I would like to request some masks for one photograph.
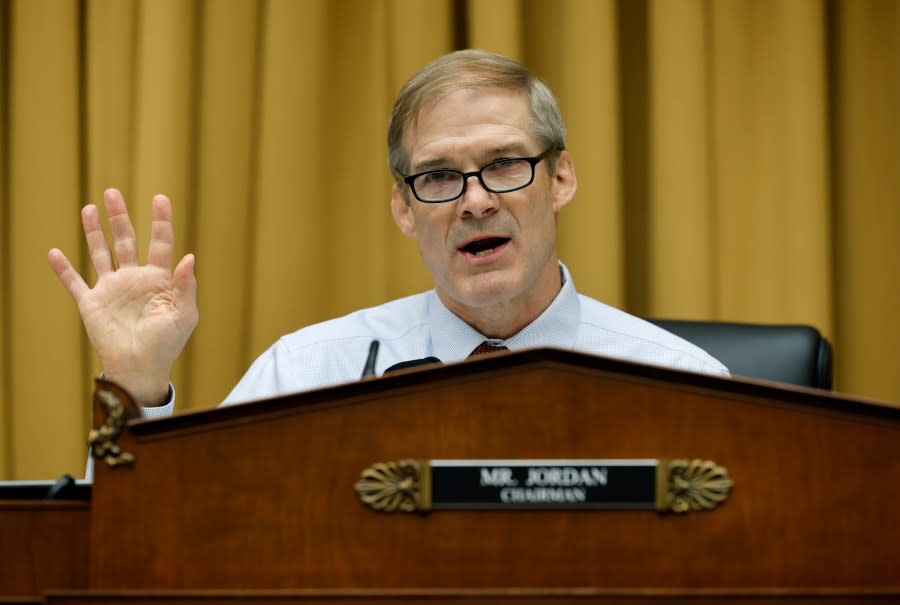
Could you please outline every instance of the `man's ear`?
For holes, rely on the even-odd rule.
[[[554,212],[558,212],[564,207],[573,199],[577,189],[577,181],[574,163],[570,154],[564,149],[557,160],[556,171],[553,177],[553,190],[554,194],[553,207]]]
[[[417,234],[414,215],[401,186],[395,182],[392,188],[391,205],[391,209],[394,220],[401,232],[408,237],[415,238]]]

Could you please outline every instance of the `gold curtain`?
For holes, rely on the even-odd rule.
[[[558,93],[581,185],[576,201],[560,215],[560,250],[582,292],[641,315],[760,322],[801,322],[815,325],[835,344],[837,390],[900,402],[900,279],[900,187],[900,0],[184,0],[0,0],[0,478],[49,478],[83,471],[91,378],[98,369],[74,306],[46,263],[47,249],[60,246],[91,276],[80,234],[79,208],[113,185],[124,191],[144,243],[149,232],[149,201],[154,192],[168,193],[175,204],[178,253],[196,252],[201,323],[175,370],[179,409],[211,407],[223,398],[252,360],[278,336],[301,326],[431,287],[414,245],[399,234],[390,219],[385,129],[393,97],[403,81],[426,62],[457,47],[483,47],[528,63]]]

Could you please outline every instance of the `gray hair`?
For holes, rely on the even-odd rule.
[[[520,91],[528,97],[532,116],[530,126],[533,134],[547,146],[554,145],[557,150],[548,157],[547,164],[553,173],[556,157],[565,147],[565,127],[557,101],[550,89],[523,65],[509,58],[482,50],[467,49],[454,52],[439,58],[426,66],[405,83],[397,96],[388,129],[388,144],[390,168],[395,176],[407,174],[409,167],[409,157],[403,145],[403,137],[426,105],[437,103],[444,96],[455,91],[465,89],[471,90],[500,88]]]

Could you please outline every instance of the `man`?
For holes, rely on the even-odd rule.
[[[515,61],[483,51],[466,50],[441,57],[413,77],[398,94],[388,132],[390,163],[395,175],[390,208],[400,231],[417,241],[423,259],[436,284],[433,290],[312,326],[283,337],[257,360],[225,401],[236,402],[359,379],[372,341],[381,343],[375,374],[399,362],[433,356],[446,363],[464,360],[482,343],[514,350],[545,345],[705,373],[728,374],[724,366],[697,347],[642,320],[578,294],[556,251],[556,215],[573,199],[577,186],[574,164],[565,146],[565,130],[556,100],[546,86]],[[103,194],[118,261],[117,269],[104,239],[97,207],[88,205],[82,212],[83,227],[99,282],[91,290],[59,250],[50,250],[49,262],[76,301],[92,343],[100,357],[106,377],[127,388],[150,416],[170,413],[175,399],[168,374],[198,320],[193,255],[186,255],[171,274],[172,231],[170,202],[163,195],[153,198],[151,239],[147,266],[138,266],[135,237],[121,193],[111,189]]]

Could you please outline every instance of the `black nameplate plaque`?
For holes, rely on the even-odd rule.
[[[656,477],[657,460],[582,460],[576,461],[554,460],[483,460],[431,460],[431,509],[520,508],[610,508],[655,509]]]
[[[726,469],[710,461],[641,459],[631,460],[419,460],[409,459],[376,464],[363,471],[355,487],[361,500],[375,510],[386,512],[400,511],[404,512],[458,509],[652,509],[665,512],[682,512],[713,509],[727,499],[733,483]]]

